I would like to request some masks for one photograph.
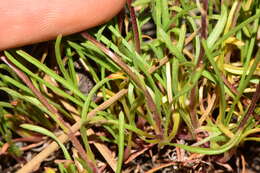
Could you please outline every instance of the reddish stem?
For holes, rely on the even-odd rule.
[[[130,15],[133,29],[135,43],[136,51],[139,53],[141,53],[141,45],[139,36],[139,32],[137,22],[135,11],[133,7],[131,6],[132,2],[132,0],[127,0],[127,4],[130,11]]]

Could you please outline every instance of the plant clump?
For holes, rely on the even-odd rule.
[[[36,46],[34,53],[20,49],[3,52],[0,78],[1,99],[0,104],[0,156],[13,158],[15,170],[21,173],[34,170],[57,171],[64,173],[85,172],[145,172],[150,173],[158,171],[169,172],[213,171],[219,169],[226,171],[243,170],[249,169],[242,151],[237,153],[246,141],[258,142],[260,129],[259,123],[260,107],[259,101],[260,93],[260,51],[259,47],[260,31],[259,27],[260,7],[258,1],[244,1],[234,0],[226,1],[212,0],[193,1],[145,0],[128,1],[125,8],[118,16],[108,23],[80,34],[81,38],[77,35],[63,38],[59,35],[55,42],[53,53],[57,59],[51,59],[51,53]],[[48,162],[45,161],[60,147],[62,154]],[[40,146],[40,150],[33,150]]]

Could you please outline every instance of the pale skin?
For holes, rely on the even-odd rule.
[[[0,50],[23,46],[53,39],[60,34],[67,35],[82,31],[106,22],[116,15],[125,4],[125,0],[0,0],[0,23],[1,27],[0,32]]]

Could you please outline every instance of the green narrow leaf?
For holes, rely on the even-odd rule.
[[[59,66],[60,70],[64,77],[64,78],[70,82],[72,82],[66,69],[65,68],[63,60],[62,62],[61,52],[61,48],[60,50],[61,44],[62,35],[59,35],[56,40],[55,45],[55,54],[58,66]]]
[[[118,157],[117,164],[116,173],[120,173],[122,168],[123,161],[124,149],[124,134],[125,136],[124,129],[124,116],[123,112],[120,112],[119,115],[119,124],[118,128],[119,130],[118,145]]]
[[[229,140],[230,141],[220,147],[216,149],[210,148],[204,148],[192,146],[188,146],[183,144],[165,144],[167,145],[179,147],[190,152],[203,154],[212,155],[221,154],[227,151],[235,146],[239,143],[241,139],[242,131],[238,131],[233,138]]]
[[[224,3],[221,7],[221,17],[218,21],[216,25],[210,34],[207,40],[207,44],[209,48],[211,48],[217,40],[223,31],[226,23],[227,17],[227,8]]]
[[[27,124],[22,124],[21,127],[25,129],[40,133],[47,136],[51,138],[59,145],[63,152],[66,159],[68,160],[72,160],[70,155],[66,148],[52,132],[46,129],[35,125]]]

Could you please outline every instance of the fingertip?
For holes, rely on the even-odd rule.
[[[0,2],[0,22],[5,24],[0,31],[0,50],[16,47],[49,40],[55,38],[58,34],[67,35],[78,32],[96,26],[109,20],[120,11],[120,10],[124,5],[126,0],[54,0],[50,1],[40,0],[35,1],[33,0],[8,0],[11,2],[4,1]],[[11,3],[14,8],[8,10],[8,3]]]

